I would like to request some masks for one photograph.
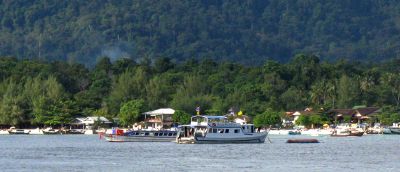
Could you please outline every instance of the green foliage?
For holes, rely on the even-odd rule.
[[[109,61],[114,62],[117,58],[167,57],[181,59],[209,57],[223,60],[227,58],[247,64],[259,64],[266,59],[273,59],[285,62],[297,52],[309,52],[318,53],[321,57],[381,60],[381,59],[395,57],[397,53],[399,28],[396,24],[399,16],[398,9],[400,5],[399,1],[317,1],[281,0],[259,1],[163,1],[156,3],[141,0],[137,1],[127,1],[116,3],[112,1],[68,1],[61,3],[54,1],[26,2],[12,1],[0,4],[0,18],[0,55],[12,55],[22,58],[36,58],[42,60],[61,60],[84,63],[93,66],[96,60],[106,56],[110,57]],[[157,61],[157,72],[163,72],[171,68],[166,58],[162,58]],[[301,86],[310,87],[310,80],[299,77],[296,82],[301,80]],[[301,75],[310,78],[314,77],[306,75],[308,68]]]
[[[120,109],[119,116],[118,115],[121,125],[126,126],[132,125],[135,121],[136,123],[138,119],[143,112],[144,108],[144,101],[140,99],[136,100],[132,100],[127,102],[123,104],[122,105]]]
[[[394,123],[399,123],[400,121],[400,114],[398,113],[393,113],[386,112],[382,113],[378,116],[379,122],[385,125],[391,126]]]
[[[252,118],[257,114],[263,114],[266,108],[273,112],[299,110],[309,107],[316,109],[325,108],[320,112],[316,112],[322,114],[332,108],[346,108],[362,103],[368,106],[387,107],[385,113],[394,114],[399,111],[399,97],[398,78],[400,60],[396,60],[375,64],[340,61],[331,63],[321,62],[314,56],[298,55],[289,63],[281,63],[274,61],[268,61],[262,66],[245,66],[240,64],[228,62],[218,63],[210,59],[199,61],[192,59],[182,63],[175,63],[162,58],[157,64],[146,58],[137,64],[128,60],[118,60],[114,63],[112,59],[104,58],[99,61],[95,68],[89,69],[82,65],[59,62],[53,62],[49,63],[32,60],[20,60],[13,58],[0,58],[0,124],[23,126],[63,125],[75,117],[96,115],[110,118],[120,116],[122,107],[131,100],[142,100],[142,106],[146,105],[146,109],[154,109],[166,107],[177,109],[189,114],[194,114],[197,106],[201,106],[201,114],[221,115],[226,114],[228,109],[232,107],[239,108]],[[319,121],[328,122],[332,120],[327,116],[321,115],[319,119],[316,115],[307,124],[321,125]],[[130,114],[126,116],[126,125],[138,119]],[[398,120],[394,117],[389,116],[381,119],[387,123]],[[168,65],[166,69],[156,70],[164,65]],[[259,124],[269,123],[264,121]]]
[[[253,120],[255,126],[258,127],[267,127],[281,125],[282,121],[281,122],[280,112],[276,112],[271,110],[272,109],[268,109],[268,110],[261,114],[255,116],[255,117]]]
[[[175,122],[183,125],[184,124],[189,124],[191,120],[191,115],[182,111],[177,110],[172,116],[173,121]]]
[[[317,127],[323,125],[323,122],[321,116],[317,114],[313,115],[312,114],[309,118],[310,123],[314,126],[312,127]]]
[[[300,115],[296,121],[296,125],[301,125],[306,126],[306,127],[311,125],[312,124],[309,116],[305,115]]]

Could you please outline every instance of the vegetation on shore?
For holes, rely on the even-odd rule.
[[[339,61],[333,63],[321,62],[317,56],[299,54],[289,62],[284,64],[273,61],[266,61],[262,66],[245,66],[237,63],[225,62],[218,63],[209,59],[199,61],[191,59],[181,63],[174,63],[168,58],[160,58],[154,61],[147,59],[137,62],[130,59],[120,59],[113,63],[106,57],[97,62],[96,66],[91,69],[79,64],[69,64],[65,62],[45,62],[4,57],[0,59],[0,125],[29,126],[58,125],[70,122],[74,117],[83,116],[92,116],[119,117],[125,126],[137,120],[141,112],[164,107],[171,107],[179,111],[179,115],[173,117],[175,121],[188,121],[187,114],[195,114],[195,107],[200,105],[202,114],[225,114],[230,107],[240,108],[246,115],[265,120],[260,125],[271,125],[274,121],[276,112],[304,109],[304,107],[314,107],[315,109],[348,108],[361,104],[371,106],[383,107],[382,122],[389,124],[395,121],[400,121],[398,112],[400,104],[400,60],[394,60],[383,63],[366,63]],[[273,116],[266,120],[265,116]],[[259,114],[264,116],[254,117]]]
[[[235,0],[231,1],[213,0],[169,0],[156,2],[147,0],[108,1],[93,0],[89,1],[70,0],[61,2],[53,0],[37,1],[9,0],[0,2],[0,56],[16,56],[20,58],[36,58],[49,61],[60,60],[85,64],[94,67],[97,57],[108,56],[114,60],[122,56],[134,58],[148,57],[154,59],[158,57],[169,57],[181,61],[190,58],[210,57],[220,60],[232,60],[245,64],[258,64],[270,59],[286,62],[298,52],[316,54],[325,60],[332,61],[341,58],[357,60],[382,60],[398,56],[400,43],[400,34],[399,15],[400,1],[378,0],[364,0],[360,1],[348,0],[334,1],[312,0]]]

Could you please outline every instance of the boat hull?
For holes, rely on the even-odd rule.
[[[346,137],[353,136],[360,137],[364,135],[364,133],[362,132],[352,132],[354,133],[342,134],[333,134],[330,136],[335,137]]]
[[[250,143],[264,143],[268,133],[258,133],[260,134],[248,135],[247,135],[239,137],[230,137],[226,138],[216,137],[194,137],[193,140],[190,140],[180,141],[178,137],[177,142],[180,143],[185,143],[204,144],[227,144]]]
[[[123,136],[113,135],[109,135],[104,137],[106,141],[113,142],[173,142],[175,139],[175,137],[171,137],[167,136],[168,137],[154,136]]]
[[[7,131],[10,133],[8,134],[19,135],[28,135],[30,131],[28,130],[18,129],[17,130],[13,130]]]
[[[391,134],[400,134],[400,128],[398,127],[391,127],[389,128],[391,132]]]

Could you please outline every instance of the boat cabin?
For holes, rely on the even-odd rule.
[[[223,116],[192,116],[190,125],[184,125],[180,126],[179,137],[190,137],[194,136],[199,137],[204,137],[207,135],[230,136],[234,136],[238,134],[244,134],[255,133],[255,128],[253,124],[245,124],[241,125],[241,124],[228,121],[227,117]]]
[[[176,137],[177,133],[176,131],[168,131],[170,130],[161,131],[163,130],[159,131],[148,131],[143,130],[139,131],[129,131],[123,134],[126,136],[146,136],[163,137]]]

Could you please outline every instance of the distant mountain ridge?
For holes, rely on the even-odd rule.
[[[63,1],[52,0],[40,1],[6,0],[0,3],[0,56],[15,56],[19,58],[34,58],[46,60],[62,60],[93,65],[99,57],[107,56],[113,59],[124,57],[136,59],[147,57],[151,58],[168,57],[179,61],[189,58],[209,58],[239,62],[245,64],[261,64],[267,59],[286,61],[298,53],[314,54],[325,60],[332,60],[343,58],[354,60],[380,60],[398,57],[400,52],[400,1],[368,0],[359,1],[347,0],[338,1],[292,0],[241,0],[233,1],[211,0],[184,0],[152,1],[141,0],[133,1],[81,1],[77,0]]]

